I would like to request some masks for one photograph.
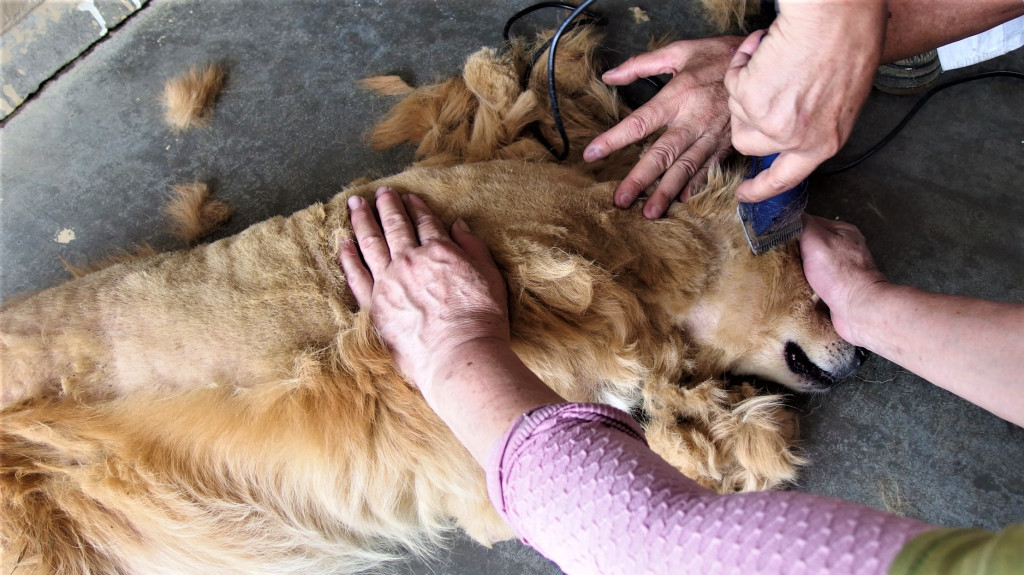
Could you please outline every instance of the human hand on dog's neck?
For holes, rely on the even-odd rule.
[[[744,39],[738,35],[675,42],[657,50],[635,56],[602,75],[602,80],[611,85],[627,85],[641,78],[667,73],[673,76],[651,100],[589,143],[583,155],[587,162],[593,162],[606,157],[611,153],[643,139],[664,128],[665,130],[641,157],[615,190],[614,201],[616,206],[626,209],[652,184],[659,182],[644,206],[643,213],[648,219],[658,219],[666,213],[673,200],[685,201],[705,184],[710,166],[723,160],[731,151],[728,99],[722,80],[736,48]]]

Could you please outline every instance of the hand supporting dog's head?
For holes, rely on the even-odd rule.
[[[695,342],[711,349],[721,367],[730,373],[763,377],[801,392],[822,391],[851,374],[863,363],[867,352],[853,346],[841,338],[832,325],[828,309],[807,283],[803,274],[798,242],[794,240],[760,255],[754,255],[748,247],[736,215],[732,191],[738,182],[735,178],[730,182],[715,182],[709,188],[719,187],[719,191],[696,197],[693,208],[715,226],[720,249],[717,285],[704,293],[699,303],[677,319]]]

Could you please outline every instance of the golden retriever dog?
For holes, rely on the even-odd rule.
[[[514,536],[489,503],[482,470],[400,374],[347,287],[338,259],[339,243],[351,236],[346,198],[355,194],[370,199],[380,184],[420,195],[447,225],[460,216],[488,244],[508,283],[513,346],[529,367],[566,400],[615,403],[641,416],[651,447],[689,476],[718,491],[770,489],[793,479],[801,459],[793,451],[794,421],[775,396],[724,381],[725,373],[758,375],[801,391],[823,389],[855,368],[862,358],[837,335],[803,276],[795,242],[754,257],[741,232],[732,191],[742,171],[714,171],[704,190],[657,222],[612,206],[612,191],[640,150],[632,147],[599,164],[585,165],[579,154],[589,139],[615,123],[625,110],[594,74],[594,35],[583,30],[559,45],[559,91],[573,149],[567,162],[555,164],[530,127],[557,141],[547,108],[544,60],[527,75],[528,48],[518,44],[507,55],[486,49],[470,58],[463,77],[413,91],[396,79],[378,78],[368,83],[392,94],[409,92],[373,137],[383,146],[405,140],[418,142],[421,164],[385,179],[352,185],[328,202],[263,222],[237,235],[186,251],[159,254],[107,267],[59,286],[9,302],[0,310],[0,543],[5,573],[311,573],[360,571],[401,553],[427,553],[457,526],[484,545]]]

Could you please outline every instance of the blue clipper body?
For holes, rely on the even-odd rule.
[[[737,212],[753,254],[761,254],[775,246],[799,236],[802,230],[801,216],[808,204],[808,183],[806,179],[795,187],[771,198],[755,203],[739,203]],[[745,178],[750,179],[769,167],[779,154],[752,158],[751,170]]]

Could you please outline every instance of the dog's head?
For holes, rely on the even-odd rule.
[[[828,309],[807,283],[803,272],[798,241],[793,240],[758,256],[752,253],[742,232],[732,195],[735,184],[719,184],[712,197],[690,200],[705,204],[696,208],[716,229],[718,264],[714,285],[704,292],[699,302],[678,321],[708,357],[713,357],[717,367],[734,374],[761,376],[801,392],[824,390],[853,373],[864,361],[867,352],[848,343],[839,336],[832,325]]]
[[[729,254],[723,267],[720,286],[695,306],[684,324],[697,343],[711,348],[727,372],[761,376],[799,391],[821,391],[849,375],[861,365],[867,353],[841,339],[831,324],[828,309],[804,280],[797,241],[792,241],[757,257],[748,250]]]

